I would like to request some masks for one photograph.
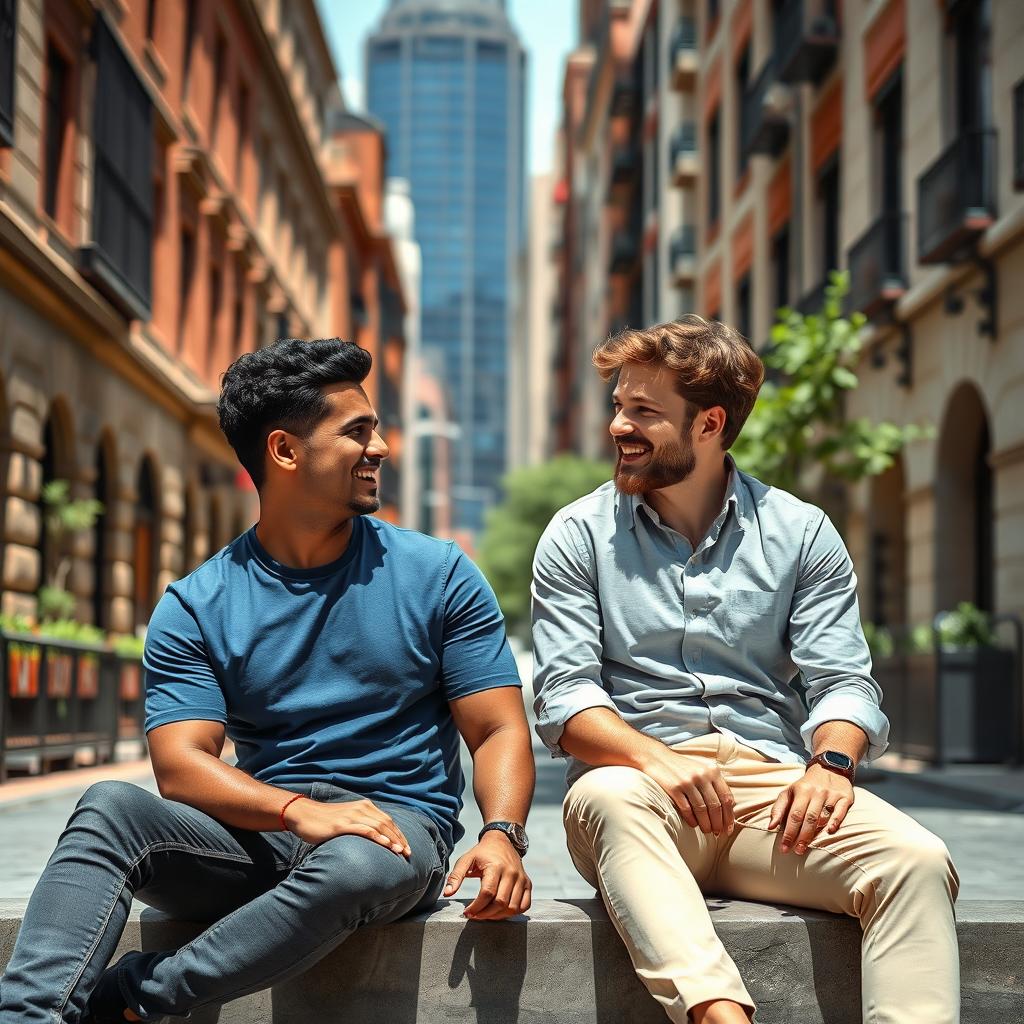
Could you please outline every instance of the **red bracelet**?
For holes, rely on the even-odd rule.
[[[293,796],[285,803],[280,812],[281,831],[289,831],[284,816],[288,807],[297,800],[305,798],[303,794],[298,794]]]

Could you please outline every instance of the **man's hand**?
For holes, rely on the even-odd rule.
[[[642,767],[643,771],[665,790],[687,823],[707,834],[732,834],[735,828],[734,817],[735,798],[714,762],[681,754],[665,746],[660,749],[654,748]]]
[[[349,834],[361,836],[389,849],[396,854],[409,858],[411,853],[408,841],[392,818],[367,799],[336,803],[321,802],[304,797],[292,802],[285,811],[284,819],[289,831],[307,843],[318,844],[341,835]]]
[[[780,849],[784,853],[794,847],[797,855],[803,855],[812,839],[825,827],[830,835],[837,831],[855,799],[853,785],[847,778],[815,764],[810,766],[802,778],[784,790],[773,805],[769,826],[770,831],[778,828],[785,822]]]
[[[450,897],[457,893],[465,877],[480,877],[481,883],[478,895],[465,909],[464,916],[474,920],[499,920],[527,912],[531,905],[532,883],[525,871],[520,856],[505,835],[496,829],[485,834],[475,847],[459,858],[451,872],[443,892],[444,897]]]

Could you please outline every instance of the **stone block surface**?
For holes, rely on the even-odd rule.
[[[464,921],[463,902],[441,903],[437,910],[392,925],[367,927],[302,975],[269,990],[191,1015],[193,1024],[365,1024],[385,1020],[393,1024],[663,1024],[667,1017],[639,982],[612,925],[598,900],[541,900],[528,916],[497,924]],[[859,928],[855,920],[801,909],[713,899],[707,901],[716,927],[759,1006],[758,1020],[766,1024],[860,1024]],[[989,1024],[997,1020],[1018,1020],[1024,1003],[1024,902],[975,901],[958,906],[963,994],[961,1024]],[[117,954],[132,948],[176,948],[193,938],[201,927],[151,911],[134,911]],[[0,900],[0,967],[8,960],[24,908],[23,901]]]

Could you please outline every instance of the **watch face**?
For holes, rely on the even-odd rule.
[[[524,851],[528,848],[529,844],[525,828],[517,823],[513,823],[508,827],[507,832],[514,845]]]
[[[823,760],[828,764],[840,770],[847,771],[853,768],[853,761],[849,756],[838,752],[828,751],[823,754]]]

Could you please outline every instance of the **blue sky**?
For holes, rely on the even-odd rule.
[[[509,14],[529,54],[528,106],[529,174],[540,173],[551,169],[553,140],[561,107],[561,87],[565,56],[576,42],[576,0],[506,0]],[[340,73],[346,102],[355,107],[363,107],[363,43],[367,33],[375,27],[386,7],[386,0],[316,0]]]

